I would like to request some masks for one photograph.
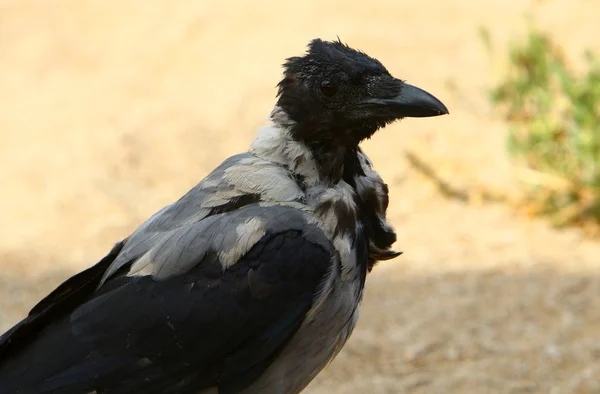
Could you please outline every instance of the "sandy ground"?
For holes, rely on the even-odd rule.
[[[480,1],[464,0],[304,2],[263,1],[247,2],[186,1],[0,0],[0,255],[0,331],[21,319],[32,305],[68,275],[91,264],[153,212],[185,192],[224,158],[245,149],[271,109],[283,58],[301,53],[311,37],[340,38],[380,59],[392,73],[434,93],[448,105],[452,116],[421,120],[406,120],[387,128],[364,146],[391,187],[390,217],[400,233],[397,247],[406,254],[379,266],[370,277],[359,327],[342,353],[306,391],[313,394],[344,393],[599,393],[600,385],[600,244],[583,238],[577,230],[556,231],[542,221],[522,217],[502,205],[478,204],[443,199],[406,161],[405,152],[416,152],[460,188],[484,186],[507,191],[516,190],[514,171],[502,148],[506,126],[485,100],[486,90],[502,70],[501,56],[488,57],[477,34],[481,25],[489,29],[498,46],[523,33],[528,12],[563,45],[575,65],[582,48],[600,48],[596,19],[600,9],[596,1]]]

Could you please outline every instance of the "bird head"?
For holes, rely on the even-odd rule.
[[[292,122],[288,125],[294,138],[303,142],[310,147],[326,145],[340,147],[356,147],[360,141],[368,138],[380,128],[396,120],[406,117],[426,117],[448,114],[448,109],[437,98],[423,90],[393,77],[379,61],[338,41],[331,42],[314,39],[310,43],[305,56],[288,58],[284,66],[284,77],[278,85],[278,105]]]

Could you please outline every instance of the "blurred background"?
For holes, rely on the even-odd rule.
[[[347,347],[305,392],[313,393],[600,393],[600,245],[597,233],[600,179],[600,71],[583,53],[600,49],[597,22],[600,4],[595,0],[418,1],[280,1],[0,0],[0,330],[4,331],[24,316],[35,302],[71,274],[94,263],[152,213],[182,195],[225,158],[246,149],[271,110],[284,58],[301,54],[311,38],[340,39],[382,61],[393,75],[430,91],[450,108],[450,117],[404,120],[378,133],[363,146],[390,187],[390,217],[398,232],[396,248],[406,253],[395,260],[380,264],[370,276],[360,322]]]

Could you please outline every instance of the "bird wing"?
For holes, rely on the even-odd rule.
[[[328,274],[336,255],[328,239],[310,220],[308,213],[301,209],[287,205],[257,203],[237,192],[238,197],[231,198],[200,218],[198,212],[209,208],[201,204],[194,210],[184,204],[173,211],[164,210],[119,244],[99,263],[69,279],[33,308],[29,316],[0,338],[0,393],[83,393],[87,392],[110,393],[167,393],[194,392],[207,387],[218,386],[221,393],[234,393],[247,386],[263,372],[302,324]],[[168,212],[179,212],[179,218],[169,217]]]

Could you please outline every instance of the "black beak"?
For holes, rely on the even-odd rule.
[[[376,98],[371,98],[360,103],[372,108],[376,112],[384,116],[390,116],[395,118],[412,117],[428,117],[449,114],[447,107],[438,99],[429,93],[419,88],[402,82],[400,94],[395,97],[382,99]]]
[[[449,114],[447,107],[439,100],[429,93],[419,88],[409,84],[403,83],[400,95],[390,100],[386,100],[388,105],[393,112],[404,117],[428,117]]]

